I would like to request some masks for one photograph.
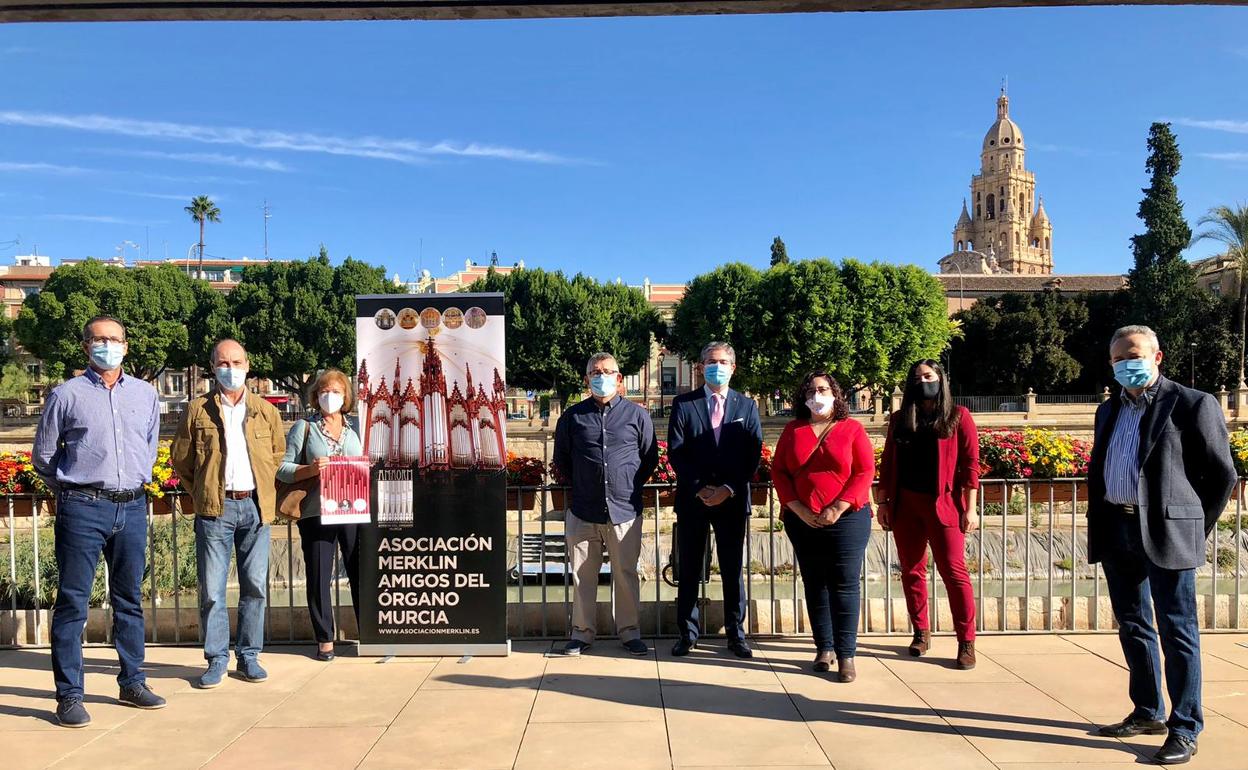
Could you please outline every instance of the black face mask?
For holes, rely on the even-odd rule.
[[[937,381],[927,381],[918,383],[916,387],[917,393],[923,398],[929,400],[934,400],[939,396],[941,388],[941,383],[938,379]]]

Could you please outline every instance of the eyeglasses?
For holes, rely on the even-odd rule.
[[[825,386],[818,386],[820,387],[810,388],[806,392],[811,395],[829,395],[833,393],[832,388]]]
[[[596,370],[589,372],[589,376],[611,376],[619,374],[618,370],[610,370],[596,369]]]
[[[86,342],[89,344],[101,344],[112,343],[121,344],[125,342],[125,339],[111,336],[97,336],[93,337],[87,338]]]

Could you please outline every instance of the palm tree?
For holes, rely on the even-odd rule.
[[[183,208],[199,225],[199,239],[198,246],[199,250],[198,277],[203,278],[204,240],[204,231],[206,222],[220,223],[220,211],[214,202],[207,195],[201,195],[193,198],[190,205]]]
[[[1228,248],[1226,255],[1237,264],[1239,273],[1238,323],[1240,340],[1240,361],[1241,385],[1245,376],[1245,333],[1248,326],[1248,206],[1237,204],[1233,207],[1215,206],[1197,222],[1198,227],[1207,227],[1194,236],[1192,243],[1208,239],[1225,244]]]

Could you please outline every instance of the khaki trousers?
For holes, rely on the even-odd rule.
[[[565,536],[573,578],[574,594],[571,638],[589,643],[595,641],[598,581],[604,545],[610,561],[616,631],[622,643],[639,638],[640,590],[637,568],[642,543],[642,526],[640,516],[621,524],[595,524],[584,521],[568,511],[565,522]]]

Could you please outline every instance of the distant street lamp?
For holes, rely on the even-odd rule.
[[[657,356],[659,375],[659,380],[660,404],[659,415],[662,416],[664,412],[664,398],[665,394],[664,371],[663,363],[665,356],[665,351],[661,349]]]
[[[1195,386],[1195,358],[1197,343],[1195,342],[1190,342],[1191,354],[1191,386],[1194,390]]]

